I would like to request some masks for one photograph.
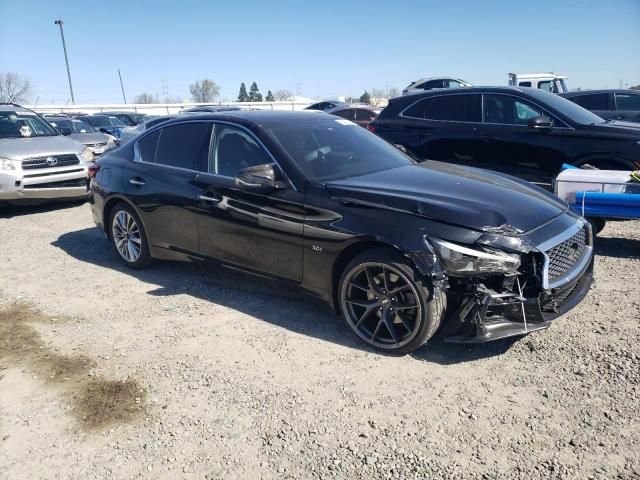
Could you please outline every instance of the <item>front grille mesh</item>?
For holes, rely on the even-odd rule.
[[[44,168],[49,168],[65,166],[70,166],[79,164],[80,162],[79,158],[73,154],[67,154],[63,155],[56,155],[26,159],[21,162],[23,170],[30,170]],[[51,165],[47,160],[52,158],[56,160]]]
[[[567,274],[576,263],[583,255],[587,246],[586,241],[586,229],[583,228],[568,239],[546,251],[549,260],[548,269],[548,279],[551,281],[559,278]]]

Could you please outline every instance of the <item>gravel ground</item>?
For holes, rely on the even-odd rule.
[[[640,293],[640,222],[610,223],[597,241],[596,281],[584,303],[549,328],[520,339],[477,346],[450,345],[437,338],[414,354],[402,357],[382,355],[363,347],[323,304],[282,290],[274,283],[218,268],[163,262],[141,273],[122,268],[104,237],[93,225],[88,205],[1,210],[0,224],[0,477],[9,479],[196,478],[343,478],[621,479],[640,478]]]

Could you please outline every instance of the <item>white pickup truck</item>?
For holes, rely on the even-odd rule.
[[[565,93],[569,91],[566,81],[568,77],[563,75],[559,75],[552,72],[548,72],[546,73],[528,73],[530,74],[512,73],[508,73],[508,85],[513,86],[528,87],[542,89],[554,93]]]

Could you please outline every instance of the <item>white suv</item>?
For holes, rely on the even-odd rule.
[[[459,78],[443,77],[432,77],[430,78],[423,78],[414,82],[413,82],[402,91],[403,96],[405,95],[422,92],[426,90],[440,89],[455,88],[472,87],[473,85]]]
[[[52,199],[68,199],[85,197],[88,193],[88,168],[86,163],[93,158],[93,154],[84,146],[60,134],[55,128],[34,112],[15,104],[0,104],[0,202],[19,203],[37,203]]]

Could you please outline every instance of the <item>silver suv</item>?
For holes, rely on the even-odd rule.
[[[93,158],[92,152],[84,146],[62,135],[53,127],[33,111],[14,104],[0,104],[0,203],[6,201],[10,203],[38,203],[45,200],[81,198],[88,195],[88,168],[86,163]]]
[[[458,78],[446,77],[433,77],[429,78],[423,78],[413,82],[402,91],[402,96],[406,95],[423,92],[426,90],[471,87],[470,83]]]

